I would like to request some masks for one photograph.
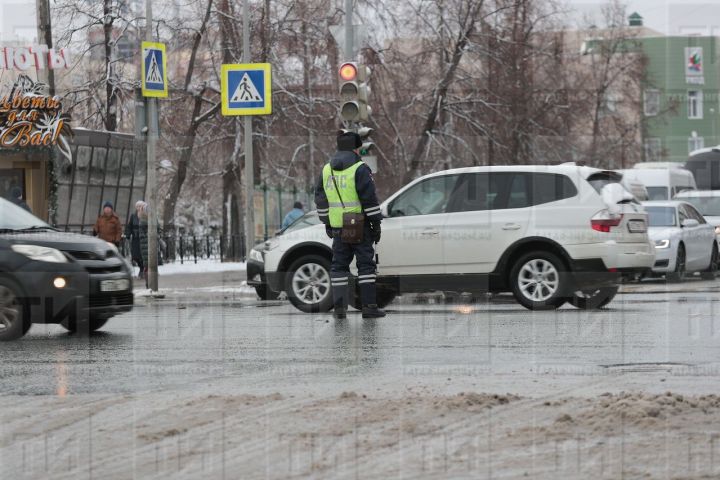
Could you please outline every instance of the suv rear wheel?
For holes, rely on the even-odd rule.
[[[308,255],[293,262],[287,272],[285,282],[285,290],[289,300],[295,307],[304,312],[309,313],[328,312],[332,307],[333,303],[330,279],[330,260],[318,255]]]
[[[30,328],[31,324],[26,307],[21,299],[19,287],[9,280],[0,278],[0,341],[9,341],[18,339],[25,335]]]
[[[515,263],[510,274],[510,281],[513,293],[517,301],[526,308],[533,310],[547,310],[559,308],[566,300],[563,294],[567,289],[568,277],[565,266],[558,256],[546,251],[534,251],[521,256]]]
[[[603,287],[595,289],[582,290],[574,292],[573,296],[569,298],[569,303],[577,308],[584,309],[599,309],[605,306],[613,300],[619,290],[619,286],[615,286],[613,287]]]

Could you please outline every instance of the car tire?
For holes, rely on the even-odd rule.
[[[602,287],[592,290],[576,291],[569,300],[570,304],[577,308],[589,310],[602,308],[612,301],[616,295],[619,289],[619,285],[612,287]]]
[[[332,309],[333,301],[330,280],[330,262],[327,258],[317,255],[309,255],[299,259],[292,263],[286,274],[285,281],[285,290],[288,298],[293,305],[300,310],[307,313],[313,313],[326,312]]]
[[[7,279],[0,278],[0,341],[9,341],[16,340],[22,337],[27,333],[31,326],[27,305],[23,298],[20,288],[13,282]]]
[[[96,331],[103,327],[108,321],[110,317],[95,317],[91,316],[90,318],[82,319],[78,320],[74,319],[66,319],[61,322],[61,325],[67,330],[72,333],[77,333],[83,335],[87,335]]]
[[[281,292],[276,292],[272,290],[266,285],[257,285],[253,288],[255,288],[256,293],[261,300],[277,300]]]
[[[686,273],[686,257],[685,248],[682,242],[678,247],[678,248],[675,266],[675,270],[671,272],[666,275],[666,281],[674,283],[679,283],[683,281],[685,277]]]
[[[713,242],[713,245],[711,255],[711,261],[709,267],[705,271],[701,272],[701,278],[707,280],[715,280],[718,269],[718,248],[716,242]]]
[[[384,308],[394,300],[397,295],[397,293],[393,290],[385,288],[377,288],[376,295],[376,300],[378,308]],[[352,304],[354,308],[358,310],[362,310],[362,302],[361,297],[358,286],[356,286]]]
[[[514,297],[524,307],[531,310],[549,310],[556,309],[563,305],[567,299],[564,294],[568,289],[568,276],[565,265],[557,255],[546,251],[534,251],[521,256],[514,264],[509,279]]]

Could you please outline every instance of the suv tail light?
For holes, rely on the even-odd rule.
[[[607,210],[603,210],[594,215],[591,219],[591,226],[593,230],[606,233],[610,232],[610,228],[618,226],[621,223],[623,216],[622,214],[612,214]]]

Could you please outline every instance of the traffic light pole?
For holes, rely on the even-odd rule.
[[[152,292],[158,292],[158,233],[157,218],[158,206],[156,180],[156,144],[158,136],[156,117],[157,117],[157,100],[149,96],[146,100],[147,127],[146,148],[147,178],[146,195],[149,204],[148,221],[148,285]],[[153,42],[152,23],[152,0],[146,0],[146,40]]]
[[[354,44],[353,17],[353,0],[345,0],[345,61],[353,61]],[[348,125],[351,130],[355,131],[355,124],[351,120]]]
[[[254,170],[252,140],[252,116],[244,116],[244,144],[246,199],[245,204],[245,255],[247,260],[250,255],[250,251],[253,247],[255,242],[254,235]],[[243,63],[251,63],[250,50],[250,30],[249,21],[248,0],[243,0]]]
[[[353,57],[354,47],[353,43],[354,41],[354,35],[352,19],[353,15],[353,0],[345,0],[345,61],[353,61]]]

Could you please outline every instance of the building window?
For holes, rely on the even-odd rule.
[[[645,116],[653,116],[658,115],[660,108],[660,91],[653,89],[649,89],[644,91],[644,112]]]
[[[687,96],[688,102],[687,106],[688,110],[688,119],[703,119],[703,98],[702,91],[688,91]]]
[[[691,153],[692,151],[704,148],[704,138],[702,137],[696,136],[692,136],[688,138],[688,153]]]
[[[651,137],[646,139],[644,143],[645,161],[647,162],[658,161],[660,160],[661,150],[662,147],[660,138]]]

